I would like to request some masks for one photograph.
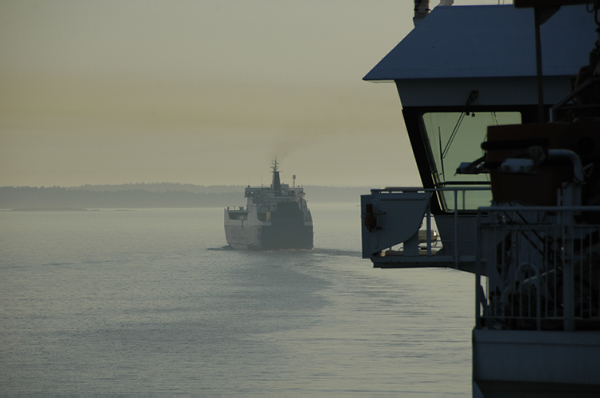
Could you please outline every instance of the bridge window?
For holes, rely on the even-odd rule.
[[[506,124],[522,124],[521,112],[430,112],[422,114],[422,121],[428,143],[428,156],[433,179],[436,187],[449,187],[481,185],[489,184],[489,175],[485,173],[478,173],[475,167],[467,169],[462,173],[456,171],[461,164],[473,162],[485,155],[480,146],[485,139],[487,126]],[[486,206],[490,204],[491,198],[491,191],[474,191],[459,195],[458,203],[454,204],[454,192],[446,192],[440,199],[445,210],[452,211],[457,205],[459,209],[472,210],[480,206]]]

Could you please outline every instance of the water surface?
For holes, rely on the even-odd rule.
[[[473,276],[451,270],[377,270],[360,257],[359,206],[346,204],[310,204],[315,224],[315,247],[314,251],[250,252],[225,249],[222,209],[152,209],[128,211],[48,212],[0,212],[0,393],[46,394],[117,393],[280,394],[358,395],[383,393],[422,396],[470,396],[471,358],[470,334],[473,324]]]

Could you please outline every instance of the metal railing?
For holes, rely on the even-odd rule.
[[[527,330],[575,330],[600,328],[600,207],[544,207],[521,206],[517,207],[488,207],[479,209],[477,221],[476,288],[476,315],[478,328]]]
[[[381,251],[386,259],[372,257],[373,262],[397,263],[418,263],[422,266],[446,266],[450,263],[458,270],[460,261],[465,261],[465,256],[473,261],[475,252],[475,239],[474,222],[471,229],[467,231],[460,225],[466,210],[472,217],[477,208],[476,204],[481,204],[481,199],[472,197],[485,195],[487,201],[491,200],[490,186],[460,186],[460,187],[432,188],[400,187],[390,187],[379,189],[372,189],[371,194],[374,198],[385,199],[386,195],[397,195],[421,193],[431,193],[430,198],[425,210],[423,221],[425,229],[421,229],[422,234],[419,243],[419,258],[403,255],[393,256],[403,252],[400,250],[394,250],[393,246]],[[434,221],[431,212],[431,200],[437,200],[446,210],[444,217],[454,220],[441,228],[440,220]],[[442,248],[446,248],[442,255],[436,255]],[[393,233],[393,231],[378,231],[375,233]],[[465,250],[467,246],[472,247],[474,250]],[[384,214],[386,211],[379,211],[378,215]],[[434,223],[436,223],[437,231],[434,230]]]

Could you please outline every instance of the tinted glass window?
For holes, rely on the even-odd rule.
[[[465,182],[489,182],[489,175],[485,173],[479,174],[457,174],[457,169],[463,162],[472,162],[484,155],[480,145],[485,139],[487,126],[505,124],[521,124],[522,120],[521,113],[517,112],[472,112],[468,114],[457,112],[432,112],[423,114],[422,119],[431,150],[429,154],[434,180],[438,186],[456,186],[456,183]],[[458,202],[459,209],[475,209],[480,206],[490,205],[491,193],[478,191],[459,195]],[[446,210],[450,211],[454,209],[454,193],[446,193],[445,198],[445,204]]]

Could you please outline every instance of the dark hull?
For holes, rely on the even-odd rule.
[[[313,249],[313,226],[303,226],[300,228],[273,228],[273,226],[253,226],[245,225],[243,226],[227,226],[225,229],[228,244],[235,249],[264,250],[305,249]]]
[[[304,215],[295,202],[283,202],[278,204],[277,210],[271,213],[271,223],[260,223],[254,225],[250,222],[241,222],[236,225],[225,225],[225,231],[228,244],[234,248],[239,249],[270,250],[293,249],[313,249],[313,228],[312,223],[306,223],[304,219]]]

